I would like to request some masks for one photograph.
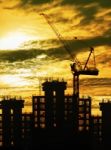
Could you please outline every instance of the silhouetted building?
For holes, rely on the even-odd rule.
[[[87,97],[85,98],[80,98],[78,103],[79,103],[77,107],[78,107],[78,122],[79,120],[78,126],[78,130],[81,131],[89,131],[90,129],[91,121],[90,123],[91,119],[91,97]]]
[[[105,148],[107,148],[111,147],[111,102],[107,101],[109,102],[101,102],[100,105],[100,109],[102,112],[102,141]]]
[[[26,114],[22,114],[22,140],[23,148],[27,149],[25,150],[31,149],[31,148],[32,144],[31,146],[32,142],[32,131],[33,123],[32,125],[33,121],[33,117],[31,113],[24,113]]]
[[[64,98],[64,91],[66,88],[66,82],[62,82],[54,81],[50,82],[46,81],[48,82],[43,83],[43,89],[45,93],[45,96],[33,96],[33,112],[35,127],[46,128],[54,128],[52,127],[61,128],[61,127],[63,128],[65,122],[64,121]]]
[[[24,100],[9,99],[7,100],[8,99],[3,99],[0,103],[1,115],[2,125],[0,131],[1,129],[2,139],[2,146],[6,148],[13,147],[21,147],[22,145],[22,109],[24,106]]]
[[[92,142],[91,146],[92,146],[94,150],[96,149],[100,149],[102,142],[102,117],[100,116],[91,116],[91,138]]]
[[[91,142],[91,131],[90,133],[91,125],[91,97],[82,97],[84,98],[79,98],[78,103],[76,106],[77,108],[76,107],[77,111],[78,109],[77,114],[75,114],[77,118],[77,129],[75,129],[76,134],[78,141],[77,139],[78,145],[78,146],[81,150],[81,148],[88,149],[90,148]]]
[[[47,81],[43,83],[43,90],[45,93],[46,109],[46,128],[50,128],[54,126],[58,127],[56,128],[60,128],[62,127],[63,129],[64,123],[64,100],[65,92],[64,92],[66,88],[66,82],[60,82],[56,81],[48,82]]]
[[[64,115],[65,123],[64,124],[65,128],[70,129],[74,132],[74,124],[75,120],[74,113],[73,97],[69,95],[65,96],[63,97],[65,97],[64,102]]]
[[[70,130],[72,131],[70,128],[72,124],[72,115],[73,108],[72,107],[72,97],[70,96],[65,96],[66,82],[62,81],[61,82],[55,81],[48,82],[48,81],[44,83],[43,84],[44,96],[33,96],[33,107],[34,125],[35,128],[34,132],[36,139],[35,144],[38,140],[38,148],[43,148],[43,145],[46,145],[47,148],[51,148],[52,146],[52,149],[60,148],[60,147],[63,148],[68,141],[69,144],[70,134],[72,135],[74,133],[70,132]],[[66,130],[67,127],[69,130]]]
[[[6,99],[5,97],[0,103],[0,143],[1,147],[0,148],[7,149],[13,148],[19,150],[19,149],[23,150],[50,149],[71,149],[72,147],[76,147],[79,149],[93,150],[98,149],[103,149],[111,147],[111,139],[110,141],[111,133],[111,102],[104,102],[100,103],[100,109],[102,112],[102,116],[91,116],[91,101],[92,103],[91,97],[87,97],[79,98],[75,95],[71,96],[72,95],[65,95],[66,86],[66,82],[62,81],[57,81],[47,81],[42,84],[42,87],[44,92],[44,96],[32,96],[32,113],[22,113],[22,109],[24,106],[24,100],[20,99],[13,98]]]
[[[32,107],[33,113],[33,124],[35,128],[44,128],[45,126],[45,97],[43,96],[33,96],[33,104],[32,105],[33,109]]]
[[[58,139],[59,141],[63,140],[65,145],[66,142],[71,144],[74,143],[78,142],[78,146],[80,143],[88,145],[86,141],[90,140],[90,128],[91,108],[91,99],[90,97],[78,99],[80,100],[78,102],[75,96],[73,96],[65,95],[66,83],[67,82],[52,81],[48,81],[44,83],[43,84],[43,88],[45,95],[46,96],[33,96],[33,111],[34,123],[34,127],[36,130],[37,128],[36,133],[34,129],[34,134],[39,135],[38,140],[40,141],[40,135],[43,142],[43,137],[45,137],[50,140],[48,141],[56,141],[56,144],[58,143]]]

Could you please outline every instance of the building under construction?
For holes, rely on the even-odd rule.
[[[0,136],[0,145],[5,149],[13,148],[17,149],[22,148],[31,143],[29,141],[29,138],[31,142],[31,136],[30,131],[31,133],[31,129],[32,123],[31,125],[32,119],[32,114],[24,114],[23,115],[22,110],[24,106],[24,100],[20,99],[12,98],[3,97],[5,98],[0,102]]]
[[[65,95],[66,86],[66,82],[62,81],[61,82],[57,81],[48,81],[44,82],[42,86],[43,86],[44,96],[33,96],[33,111],[34,123],[34,127],[37,131],[42,129],[48,131],[48,132],[51,131],[51,135],[53,132],[53,136],[56,133],[58,137],[57,136],[56,140],[60,138],[62,139],[60,140],[66,140],[68,135],[70,134],[71,138],[74,135],[78,136],[81,132],[81,135],[86,134],[84,133],[90,134],[90,129],[91,123],[90,125],[91,111],[91,99],[92,98],[88,97],[84,99],[81,98],[78,102],[78,100],[76,96],[73,96]],[[50,142],[49,145],[51,145]]]
[[[100,102],[100,109],[102,113],[102,116],[92,116],[91,113],[92,106],[91,105],[91,97],[81,98],[78,99],[77,95],[65,95],[65,91],[67,87],[67,82],[61,81],[54,80],[50,81],[47,81],[42,84],[42,88],[44,92],[44,96],[32,96],[32,113],[28,114],[21,112],[24,107],[24,100],[20,99],[12,98],[8,98],[10,99],[4,98],[0,103],[0,141],[1,149],[10,149],[33,150],[45,148],[50,149],[58,149],[75,147],[89,149],[87,150],[104,149],[110,147],[111,125],[110,127],[111,119],[110,121],[111,115],[111,102]]]

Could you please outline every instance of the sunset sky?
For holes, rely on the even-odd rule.
[[[43,79],[47,77],[60,78],[64,78],[70,84],[72,81],[72,74],[70,68],[71,61],[70,57],[68,53],[63,47],[54,32],[51,28],[47,23],[44,17],[39,14],[44,13],[48,15],[51,22],[52,22],[64,39],[70,46],[70,51],[73,57],[77,57],[79,61],[84,64],[91,46],[95,49],[96,64],[99,71],[99,76],[80,76],[81,81],[80,84],[80,95],[101,96],[103,97],[111,95],[111,4],[110,0],[96,0],[98,1],[90,0],[0,0],[0,95],[19,95],[26,99],[28,104],[31,99],[32,95],[38,94],[39,86]],[[77,40],[74,38],[77,37]]]

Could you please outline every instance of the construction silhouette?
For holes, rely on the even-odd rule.
[[[67,82],[63,80],[55,80],[51,79],[43,82],[42,85],[42,91],[44,94],[42,95],[32,96],[32,113],[23,113],[22,109],[24,108],[24,100],[22,99],[4,97],[0,102],[0,149],[3,150],[35,150],[47,149],[51,150],[64,149],[72,149],[72,148],[76,149],[97,150],[101,150],[110,149],[111,145],[111,101],[103,101],[99,103],[100,109],[102,115],[98,116],[92,116],[92,99],[90,96],[81,98],[79,96],[79,75],[98,75],[98,70],[95,63],[95,56],[94,59],[94,68],[89,68],[88,66],[89,60],[92,54],[94,57],[94,49],[90,46],[90,51],[87,59],[83,67],[76,57],[71,66],[71,70],[73,75],[73,95],[66,95],[65,91],[67,88]],[[72,55],[69,48],[62,38],[62,37],[53,26],[50,22],[45,14],[42,14],[46,19],[49,24],[52,28],[63,45],[72,58]]]
[[[76,95],[79,99],[79,76],[82,75],[98,75],[99,70],[96,67],[95,57],[94,52],[94,48],[92,47],[90,47],[90,52],[86,61],[83,66],[82,64],[81,66],[81,62],[79,61],[78,60],[76,57],[74,58],[71,52],[71,49],[69,44],[67,43],[66,42],[62,36],[58,31],[54,24],[50,21],[50,17],[46,14],[44,13],[39,14],[41,15],[45,18],[47,22],[50,26],[58,38],[64,48],[68,53],[70,57],[73,62],[71,65],[71,69],[73,76],[73,95]],[[91,55],[93,55],[93,60],[94,66],[91,68],[88,67],[88,63]],[[77,37],[74,38],[77,39]]]
[[[46,80],[42,85],[42,89],[45,95],[32,96],[32,113],[23,113],[22,110],[24,107],[24,100],[22,99],[11,98],[5,97],[1,100],[0,105],[0,149],[6,150],[11,149],[17,150],[21,150],[52,149],[63,149],[61,148],[71,149],[72,147],[80,149],[92,150],[99,149],[105,150],[105,148],[111,147],[110,136],[111,138],[111,125],[110,127],[111,121],[111,101],[106,102],[102,101],[100,104],[100,109],[103,115],[99,116],[92,116],[91,112],[92,106],[92,101],[91,97],[79,98],[79,105],[76,100],[77,98],[73,95],[65,95],[65,91],[67,88],[67,82],[63,81],[53,80]]]
[[[72,61],[72,64],[70,65],[72,74],[73,74],[73,95],[75,113],[74,112],[75,117],[74,115],[75,120],[74,121],[75,123],[74,128],[75,132],[78,132],[79,130],[79,121],[80,123],[82,119],[83,120],[81,116],[80,118],[80,115],[81,103],[85,104],[85,102],[83,99],[82,103],[79,95],[79,76],[82,75],[98,75],[99,71],[96,67],[95,57],[94,52],[94,48],[92,47],[90,47],[90,51],[85,63],[84,64],[80,64],[82,63],[76,58],[78,57],[73,57],[72,53],[71,52],[71,48],[69,44],[69,43],[66,42],[63,37],[59,32],[55,26],[50,20],[50,16],[46,15],[48,14],[43,13],[39,14],[41,15],[45,18],[47,22],[54,32],[59,40],[63,47],[69,55]],[[89,63],[89,59],[90,61],[91,56],[93,56],[93,67],[90,68],[88,65]],[[74,38],[77,40],[77,37]]]

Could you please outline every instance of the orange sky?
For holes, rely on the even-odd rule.
[[[57,37],[45,20],[40,14],[42,12],[46,13],[50,17],[50,21],[54,24],[58,31],[70,45],[70,51],[74,58],[75,54],[81,63],[86,60],[91,46],[95,48],[96,63],[99,70],[99,75],[95,77],[93,76],[81,76],[80,91],[80,95],[102,96],[102,97],[111,95],[111,86],[110,82],[111,72],[111,33],[111,2],[104,2],[104,0],[98,0],[96,3],[92,0],[87,1],[75,0],[74,2],[71,0],[38,0],[40,1],[32,0],[0,0],[0,42],[0,82],[1,96],[6,95],[20,95],[29,100],[29,96],[31,100],[32,94],[38,94],[39,89],[38,87],[45,77],[61,78],[65,78],[66,81],[72,80],[72,75],[70,69],[70,64],[71,62],[70,57],[65,49],[63,49],[61,44]],[[74,37],[78,37],[79,40],[75,40]],[[40,77],[42,79],[40,82]]]

